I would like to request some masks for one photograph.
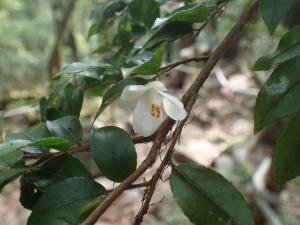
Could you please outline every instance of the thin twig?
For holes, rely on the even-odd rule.
[[[202,56],[200,57],[195,57],[187,59],[173,63],[161,68],[160,69],[159,75],[162,74],[163,74],[171,70],[180,65],[185,64],[190,62],[194,62],[207,61],[209,57],[207,56]]]
[[[214,67],[225,51],[233,45],[238,39],[255,12],[257,11],[258,5],[258,1],[255,1],[241,16],[237,23],[231,30],[220,44],[211,55],[206,63],[203,67],[199,75],[196,79],[183,97],[182,100],[188,113],[189,114],[197,98],[198,92],[202,86],[209,76]],[[94,225],[98,219],[124,191],[146,171],[155,162],[158,153],[167,134],[168,134],[174,123],[175,122],[168,117],[162,124],[159,129],[154,139],[152,147],[147,157],[137,169],[118,186],[105,198],[102,202],[87,218],[81,225]]]
[[[209,17],[200,27],[201,28],[198,28],[196,33],[194,35],[192,39],[195,39],[207,25],[209,22],[217,16],[220,17],[223,11],[224,11],[224,7],[225,7],[228,1],[229,0],[223,0],[217,3],[218,7]]]
[[[43,153],[26,154],[23,158],[26,160],[37,159],[47,157],[54,157],[61,153],[62,152],[49,153],[51,152],[47,152]],[[66,153],[70,154],[73,154],[83,152],[89,152],[90,150],[90,145],[87,143],[81,143],[80,145],[76,145],[72,146],[71,150]],[[143,143],[148,143],[154,140],[154,135],[152,135],[148,137],[138,136],[131,137],[134,144]]]
[[[142,223],[144,215],[148,212],[152,197],[156,188],[157,183],[161,177],[166,167],[170,164],[172,155],[175,149],[175,145],[177,142],[179,138],[183,128],[188,118],[187,116],[183,121],[181,121],[175,130],[172,136],[173,138],[167,151],[160,165],[153,176],[151,180],[151,183],[145,193],[145,201],[144,201],[142,206],[135,218],[133,225],[139,225]]]

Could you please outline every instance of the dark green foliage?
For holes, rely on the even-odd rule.
[[[300,113],[291,118],[287,128],[279,139],[276,148],[276,159],[277,179],[280,184],[284,184],[288,181],[300,175],[300,166],[299,162],[300,156],[300,140],[299,136],[300,130]]]
[[[34,207],[32,212],[28,220],[27,225],[55,225],[78,224],[79,222],[81,209],[89,202],[93,199],[99,196],[106,194],[105,190],[102,186],[95,182],[89,179],[81,177],[80,178],[76,177],[67,179],[50,187],[43,195],[38,201]]]
[[[254,117],[255,127],[255,131],[259,131],[265,126],[283,117],[289,116],[299,111],[300,111],[300,58],[296,58],[294,59],[282,64],[272,73],[270,77],[261,89],[257,98],[255,108]]]
[[[47,127],[53,136],[59,137],[63,138],[67,140],[72,144],[77,144],[79,143],[81,139],[83,134],[83,130],[81,126],[80,122],[76,117],[72,116],[65,116],[67,117],[62,117],[56,120],[52,121],[47,121],[46,123]]]
[[[129,77],[127,78],[122,80],[118,82],[114,85],[104,94],[101,105],[94,118],[94,122],[100,114],[111,104],[117,99],[120,97],[124,88],[129,85],[134,85],[145,84],[146,82],[146,80],[142,78],[136,77]]]
[[[261,0],[259,1],[261,14],[264,21],[268,28],[270,33],[272,34],[275,32],[276,28],[281,21],[286,15],[288,12],[294,1],[292,0]]]
[[[6,137],[6,139],[7,141],[19,139],[34,141],[44,138],[50,137],[51,135],[49,131],[44,123],[40,123],[23,131],[24,132],[16,133],[9,133]],[[48,150],[44,148],[34,147],[27,147],[23,149],[25,152],[34,153],[44,152]]]
[[[295,57],[300,56],[300,26],[298,26],[292,29],[283,36],[276,50],[270,55],[264,56],[258,59],[256,63],[254,65],[254,70],[268,70],[273,64],[277,64],[282,63],[294,58]]]
[[[117,127],[108,126],[98,129],[93,130],[91,137],[91,148],[92,156],[98,166],[103,174],[108,178],[116,182],[120,182],[123,180],[135,170],[137,162],[135,148],[130,136],[123,130]]]
[[[160,11],[158,2],[155,0],[133,0],[129,5],[129,12],[132,17],[137,21],[142,23],[145,24],[146,27],[151,28],[156,18],[158,18],[160,14]]]
[[[199,165],[191,164],[182,164],[173,168],[170,183],[175,199],[186,215],[194,224],[201,225],[205,224],[214,225],[226,225],[230,224],[235,225],[255,225],[249,208],[246,202],[240,193],[236,190],[232,184],[219,174],[208,168]]]

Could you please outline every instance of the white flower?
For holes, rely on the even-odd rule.
[[[154,81],[144,85],[129,85],[124,89],[120,98],[120,104],[122,108],[129,110],[133,110],[133,128],[136,133],[141,135],[145,137],[152,135],[168,115],[171,118],[176,121],[183,120],[187,114],[181,101],[174,97],[166,93],[167,90],[163,83],[158,81]]]

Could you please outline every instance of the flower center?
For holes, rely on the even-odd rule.
[[[151,114],[150,112],[151,116],[159,118],[159,117],[161,113],[161,107],[160,106],[155,104],[151,104]]]

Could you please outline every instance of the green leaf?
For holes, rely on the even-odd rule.
[[[91,61],[89,62],[82,62],[72,63],[63,67],[56,75],[56,77],[64,75],[70,75],[74,74],[85,81],[89,81],[86,79],[90,79],[98,81],[107,80],[113,80],[122,76],[120,70],[112,65],[102,61]]]
[[[102,112],[111,104],[117,99],[121,96],[122,93],[124,88],[129,85],[136,85],[145,84],[146,82],[146,80],[142,78],[136,77],[129,77],[127,78],[122,80],[118,82],[113,86],[104,94],[101,105],[94,118],[94,122]]]
[[[29,170],[31,170],[28,168],[16,168],[14,169],[10,169],[2,171],[0,171],[0,194],[5,185],[13,181],[23,174],[24,173]]]
[[[159,30],[152,35],[146,43],[143,48],[148,49],[152,48],[163,42],[171,42],[181,37],[182,36],[193,32],[192,25],[188,22],[176,21],[178,22],[167,23],[167,24],[162,26]]]
[[[31,175],[30,173],[22,176],[20,180],[20,202],[24,208],[31,210],[32,210],[34,206],[39,199],[41,197],[42,193],[39,189],[37,189],[35,185],[32,182]]]
[[[159,47],[153,52],[147,51],[140,53],[129,59],[129,61],[133,62],[134,64],[139,65],[132,68],[130,68],[128,72],[127,72],[123,75],[125,78],[131,74],[134,73],[142,75],[152,75],[156,73],[160,70],[160,67],[162,62],[162,58],[164,51],[164,45],[163,45]]]
[[[118,52],[120,54],[127,55],[132,49],[134,45],[134,43],[132,40],[132,30],[131,21],[128,20],[128,18],[126,18],[122,20],[121,19],[118,26],[117,33],[114,37],[113,39],[112,46],[119,49]],[[122,64],[121,60],[120,63]],[[120,57],[123,58],[123,57],[124,56]]]
[[[25,140],[14,140],[5,142],[0,144],[0,165],[10,166],[14,163],[20,160],[20,156],[22,156],[22,149],[29,146],[43,147],[50,148],[54,148],[60,150],[67,151],[70,147],[70,146],[69,142],[64,139],[60,138],[49,137],[49,138],[40,139],[35,141]]]
[[[11,140],[13,141],[8,141],[0,144],[0,166],[6,166],[10,167],[22,158],[23,152],[19,149],[25,147],[32,143],[32,141],[26,140]]]
[[[9,167],[13,167],[21,161],[23,157],[23,151],[19,150],[15,150],[17,151],[7,152],[6,154],[2,154],[2,156],[0,151],[0,168],[4,167],[5,168]]]
[[[199,165],[187,164],[182,164],[173,168],[170,181],[173,194],[178,204],[186,215],[194,224],[199,225],[209,224],[210,225],[255,225],[249,207],[243,197],[234,186],[221,175],[210,169]]]
[[[71,115],[79,118],[83,102],[84,95],[83,90],[78,84],[78,86],[76,85],[69,84],[65,87],[64,92],[64,93],[59,100],[60,102],[60,106],[59,110],[61,110],[61,116],[64,116]]]
[[[88,38],[89,38],[93,35],[100,33],[100,32],[108,27],[112,17],[114,17],[117,12],[121,12],[126,7],[126,3],[124,1],[120,0],[115,0],[111,1],[107,1],[105,4],[99,5],[93,8],[92,13],[91,11],[90,19],[93,19],[94,23],[90,26],[88,33]]]
[[[264,56],[258,59],[256,63],[254,64],[253,69],[258,71],[261,70],[268,70],[274,64],[279,64],[287,61],[295,57],[300,56],[300,26],[297,26],[292,29],[286,34],[282,37],[276,50],[270,55]]]
[[[43,101],[42,114],[44,120],[48,119],[52,120],[56,119],[60,117],[67,116],[69,115],[79,117],[81,111],[83,100],[83,89],[82,84],[74,84],[70,83],[69,79],[63,79],[63,85],[58,85],[53,87],[52,92],[48,101],[44,102]]]
[[[116,182],[120,182],[133,172],[136,168],[137,161],[136,160],[137,156],[136,154],[134,145],[130,136],[123,130],[117,127],[108,126],[98,129],[93,130],[91,138],[91,150],[92,156],[98,166],[103,174],[108,178]]]
[[[80,222],[83,222],[86,217],[91,213],[93,212],[93,210],[107,197],[104,195],[100,196],[99,196],[94,199],[88,203],[81,209],[80,214]]]
[[[29,128],[22,132],[18,133],[9,133],[6,137],[6,141],[9,141],[18,139],[34,141],[44,138],[47,138],[51,136],[51,135],[48,129],[44,123],[41,123]],[[34,147],[28,147],[24,148],[25,153],[26,152],[33,153],[39,153],[47,151],[49,149],[44,148]]]
[[[114,16],[117,12],[121,12],[126,6],[126,3],[124,1],[120,0],[109,0],[111,1],[107,1],[107,3],[103,8],[102,20],[105,21],[110,18]]]
[[[21,179],[21,190],[20,201],[24,207],[31,210],[44,192],[53,185],[54,185],[66,179],[74,177],[83,177],[88,178],[92,180],[92,176],[83,164],[76,158],[70,155],[64,154],[51,159],[45,159],[45,163],[41,166],[39,170],[35,170],[25,175]],[[39,163],[43,163],[42,159]]]
[[[158,2],[154,0],[133,0],[129,5],[129,11],[132,17],[139,22],[141,22],[145,24],[148,28],[151,28],[156,18],[159,17],[160,13],[159,6]]]
[[[286,15],[294,2],[293,0],[261,0],[259,1],[261,14],[264,21],[268,28],[270,33],[272,34],[275,32],[276,28],[281,21]]]
[[[28,220],[27,225],[55,225],[78,224],[81,210],[85,205],[93,199],[99,196],[106,194],[106,190],[99,184],[93,181],[86,178],[70,178],[61,182],[50,187],[43,195],[39,200],[35,206]]]
[[[28,146],[36,146],[41,147],[52,148],[63,151],[66,151],[70,149],[70,143],[66,140],[62,138],[52,137],[48,138],[46,138],[38,140],[29,144]]]
[[[52,159],[43,164],[39,171],[33,172],[30,176],[32,181],[37,188],[43,192],[53,185],[60,182],[65,179],[75,177],[84,177],[92,179],[92,175],[90,173],[82,163],[76,158],[70,155],[62,155]]]
[[[194,5],[187,7],[182,7],[182,9],[181,10],[177,10],[167,18],[160,18],[156,20],[152,29],[156,28],[163,25],[171,22],[180,21],[193,23],[197,23],[204,22],[208,17],[210,12],[207,6],[202,4],[196,4],[198,5]]]
[[[72,144],[77,144],[79,143],[81,139],[83,134],[83,130],[79,120],[75,117],[73,116],[66,116],[53,121],[47,121],[46,124],[49,130],[54,136],[63,138],[67,140]]]
[[[287,128],[279,139],[277,143],[276,150],[276,160],[277,180],[280,184],[284,184],[288,181],[300,175],[300,166],[299,162],[300,154],[299,148],[300,144],[300,115],[299,113],[293,117],[290,121]]]
[[[300,111],[300,57],[294,59],[282,64],[272,73],[270,77],[260,90],[256,102],[254,113],[254,122],[255,132],[257,132],[267,125],[279,119],[293,114]]]
[[[97,74],[101,73],[104,71],[104,67],[108,64],[101,62],[103,61],[94,61],[90,62],[78,62],[69,64],[61,68],[57,74],[55,75],[58,76],[65,74],[80,74],[80,76],[85,76],[90,77],[95,79],[99,79],[98,78]]]

